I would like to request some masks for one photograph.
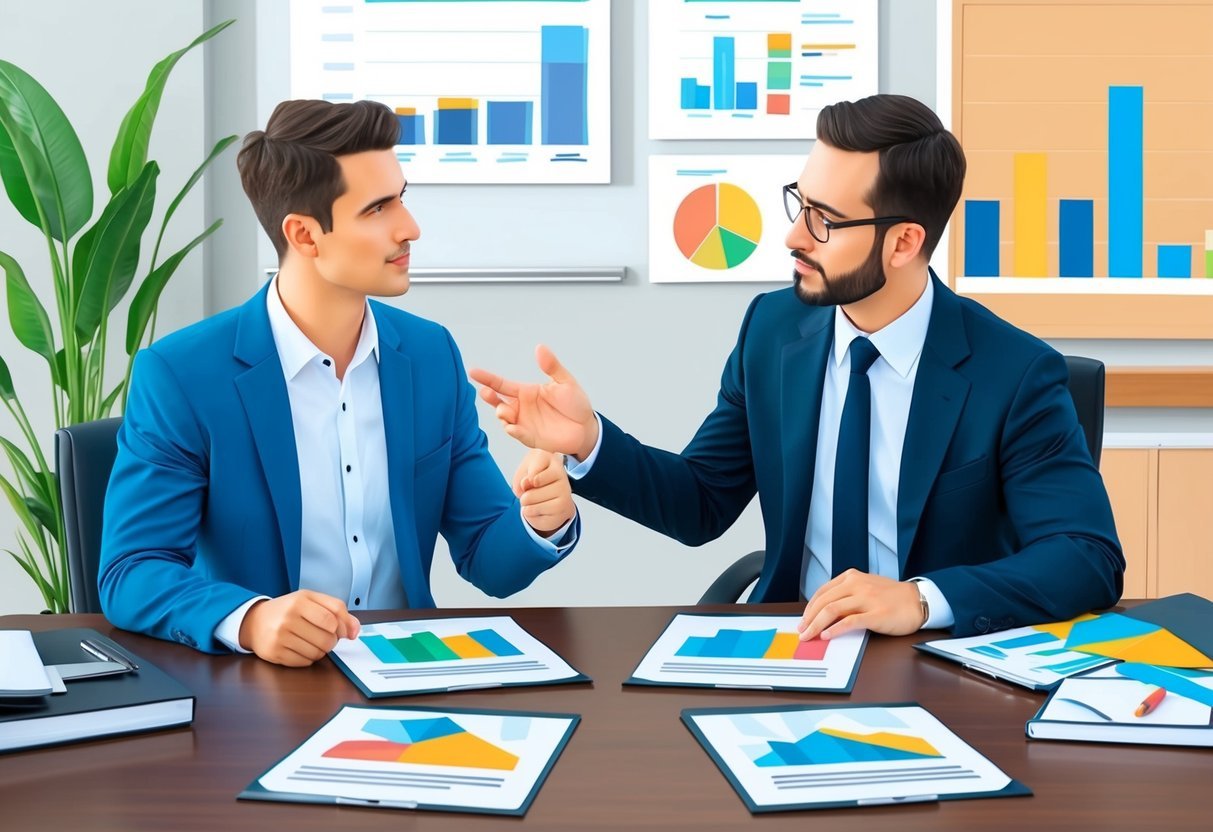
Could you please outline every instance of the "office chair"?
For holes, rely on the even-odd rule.
[[[73,613],[100,613],[98,578],[104,498],[117,450],[116,436],[123,419],[118,417],[69,426],[55,431],[56,468],[64,520],[70,587],[70,608]]]
[[[1097,469],[1100,461],[1104,429],[1105,369],[1103,362],[1085,357],[1064,356],[1069,374],[1068,388],[1092,459]],[[716,578],[699,600],[699,604],[721,604],[736,603],[743,593],[761,574],[765,557],[763,549],[742,556]]]

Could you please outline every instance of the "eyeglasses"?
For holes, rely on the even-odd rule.
[[[804,204],[798,189],[798,183],[794,182],[782,187],[785,209],[790,222],[795,222],[798,216],[803,213],[806,226],[814,239],[821,243],[828,242],[831,230],[870,225],[888,225],[904,222],[916,222],[912,219],[904,216],[875,217],[837,222],[829,219],[815,206]]]

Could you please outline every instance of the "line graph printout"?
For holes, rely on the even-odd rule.
[[[380,101],[395,110],[401,128],[396,153],[410,181],[429,183],[606,183],[610,181],[610,0],[344,0],[299,0],[290,4],[291,97],[346,102],[365,99]]]
[[[864,97],[878,92],[878,46],[877,3],[873,0],[667,0],[649,3],[650,83],[650,138],[659,139],[812,139],[817,112],[827,104]]]
[[[799,616],[715,615],[678,614],[674,617],[640,663],[629,683],[642,684],[818,690],[843,692],[850,688],[866,643],[866,633],[862,631],[848,633],[829,641],[817,639],[801,643],[796,627]]]

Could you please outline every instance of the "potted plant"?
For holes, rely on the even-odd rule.
[[[52,96],[30,74],[0,59],[0,173],[7,196],[20,215],[44,235],[49,256],[49,274],[39,284],[52,286],[57,320],[53,320],[19,263],[0,249],[0,265],[5,277],[9,322],[18,341],[48,364],[56,428],[109,416],[125,395],[135,352],[154,338],[157,306],[163,289],[183,260],[222,224],[220,219],[179,250],[162,258],[161,243],[172,215],[214,159],[236,140],[235,134],[219,140],[166,208],[147,265],[140,270],[141,247],[155,207],[159,166],[147,157],[151,132],[168,77],[180,58],[235,22],[228,19],[154,65],[145,88],[122,121],[109,158],[107,181],[110,197],[95,220],[92,178],[78,135]],[[0,397],[18,429],[15,437],[0,436],[0,445],[12,471],[0,476],[0,485],[19,522],[16,549],[7,549],[38,588],[49,612],[69,610],[69,587],[62,512],[56,480],[39,441],[50,435],[31,426],[6,362],[0,356]],[[124,377],[107,380],[105,367],[111,314],[137,281],[141,277],[129,306],[123,344],[127,358]]]

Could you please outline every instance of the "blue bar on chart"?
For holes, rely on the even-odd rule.
[[[713,37],[713,110],[731,110],[735,108],[735,41],[733,37]]]
[[[479,104],[478,99],[466,98],[438,98],[438,108],[434,114],[435,119],[434,144],[465,145],[474,145],[478,143],[478,126]]]
[[[758,106],[758,88],[756,82],[740,82],[736,84],[736,108],[739,110],[756,110]]]
[[[588,145],[588,29],[580,26],[541,26],[541,140],[543,145]]]
[[[710,86],[699,84],[696,78],[682,78],[681,83],[680,109],[690,110],[710,109]]]
[[[533,101],[489,101],[486,106],[487,114],[487,144],[492,145],[532,145]]]
[[[416,108],[409,108],[399,107],[395,110],[400,127],[400,133],[397,144],[402,145],[425,145],[424,116],[416,114]]]
[[[1157,277],[1162,278],[1191,278],[1192,252],[1192,245],[1168,245],[1160,244],[1157,248]]]
[[[1144,227],[1143,219],[1144,189],[1143,159],[1144,155],[1144,92],[1142,86],[1109,86],[1108,156],[1109,222],[1109,277],[1126,277],[1139,278],[1143,276],[1143,249]]]
[[[1059,277],[1090,278],[1094,276],[1094,239],[1093,216],[1094,204],[1093,200],[1061,199],[1059,217],[1060,233]]]
[[[965,200],[965,239],[964,243],[965,257],[964,276],[969,277],[996,277],[1000,276],[999,261],[999,243],[1000,203],[996,200]]]

